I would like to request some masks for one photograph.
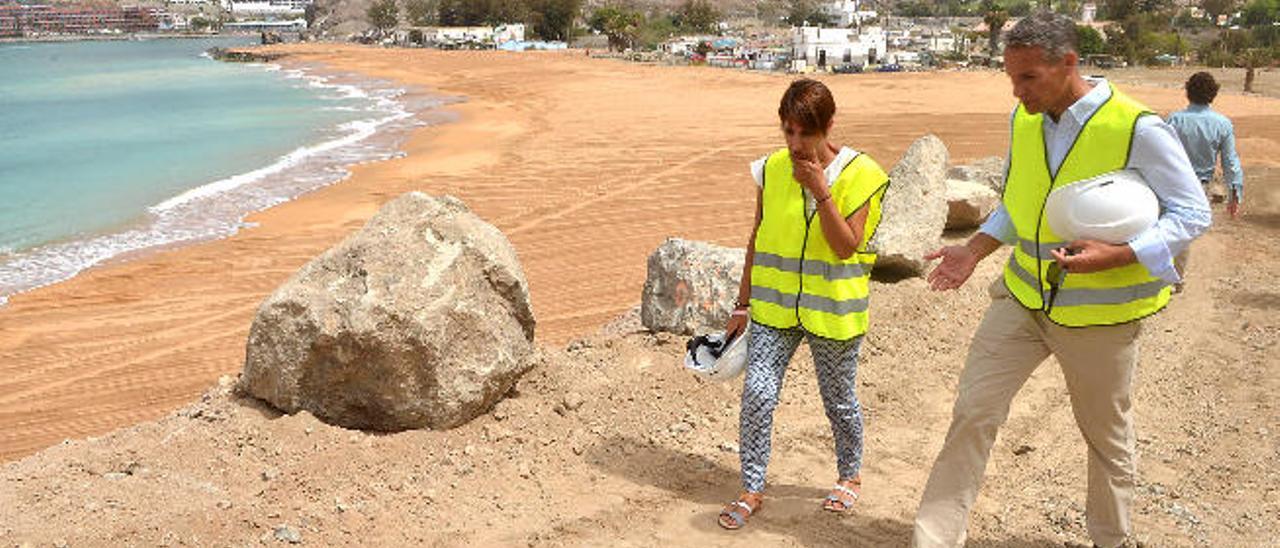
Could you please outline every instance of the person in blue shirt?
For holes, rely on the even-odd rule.
[[[1243,197],[1243,177],[1235,145],[1233,125],[1227,117],[1211,109],[1210,105],[1216,97],[1219,87],[1213,76],[1206,72],[1198,72],[1191,76],[1185,84],[1186,94],[1190,104],[1186,109],[1169,115],[1168,124],[1175,128],[1196,173],[1202,184],[1207,187],[1213,180],[1215,164],[1221,162],[1222,176],[1228,190],[1226,210],[1232,219],[1237,217]]]

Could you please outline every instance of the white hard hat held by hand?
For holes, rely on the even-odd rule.
[[[1127,243],[1156,223],[1159,213],[1159,204],[1156,197],[1139,173],[1133,170],[1119,170],[1061,187],[1050,193],[1045,206],[1046,219],[1051,230],[1064,241],[1083,240],[1095,240],[1113,244]]]
[[[685,367],[699,376],[710,380],[723,381],[735,378],[745,369],[747,354],[747,341],[749,337],[749,324],[748,327],[738,331],[735,337],[726,341],[724,332],[695,337],[688,342],[684,362]]]

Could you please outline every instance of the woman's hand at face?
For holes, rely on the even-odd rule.
[[[793,169],[793,176],[798,181],[812,194],[816,197],[822,197],[828,192],[826,187],[824,170],[815,155],[792,156]]]

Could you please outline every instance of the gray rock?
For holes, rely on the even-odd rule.
[[[949,178],[946,182],[946,198],[948,206],[948,210],[945,228],[950,229],[965,229],[978,227],[997,206],[1000,200],[1000,195],[995,191],[980,183]]]
[[[902,276],[920,276],[926,267],[922,256],[937,248],[947,217],[946,191],[944,184],[948,152],[942,141],[934,135],[926,135],[913,143],[890,173],[891,184],[884,198],[881,223],[870,245],[879,255],[875,270]]]
[[[980,159],[970,164],[953,166],[947,171],[947,178],[952,179],[964,180],[981,184],[989,188],[999,194],[1003,191],[1005,172],[1004,158],[993,156]]]
[[[562,403],[565,408],[570,411],[575,411],[581,407],[585,402],[585,398],[579,393],[575,391],[571,391],[562,397]]]
[[[288,525],[280,525],[274,528],[273,535],[276,540],[287,542],[291,544],[298,544],[302,542],[302,537],[300,532],[294,528]]]
[[[251,327],[244,370],[237,390],[264,400],[289,414],[305,409],[326,422],[349,428],[395,431],[423,427],[438,429],[459,426],[492,407],[533,364],[534,319],[525,278],[513,248],[502,233],[470,212],[462,202],[452,197],[437,198],[413,191],[388,203],[361,229],[307,264],[263,302]]]
[[[642,295],[640,315],[642,324],[651,331],[690,335],[696,332],[722,329],[728,320],[738,293],[745,256],[745,249],[724,247],[702,242],[670,238],[659,246],[648,258],[647,276]]]

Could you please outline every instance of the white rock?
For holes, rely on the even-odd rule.
[[[902,158],[889,173],[891,182],[882,205],[882,220],[869,246],[879,255],[874,269],[902,276],[920,276],[926,267],[923,256],[937,248],[947,217],[945,178],[948,152],[942,141],[934,135],[927,135],[913,142]]]
[[[974,182],[955,179],[947,179],[946,184],[946,198],[948,206],[948,210],[945,228],[950,229],[965,229],[978,227],[999,204],[1000,196],[997,192],[982,184]]]
[[[980,159],[970,164],[953,166],[947,171],[947,178],[952,179],[964,180],[981,184],[994,191],[998,194],[1002,192],[1004,184],[1005,173],[1004,158],[993,156]]]
[[[363,228],[306,265],[262,303],[250,331],[245,367],[238,388],[288,413],[306,409],[322,420],[348,428],[395,431],[413,428],[452,428],[490,409],[532,364],[534,319],[525,278],[513,248],[502,233],[470,212],[458,199],[411,192],[386,204]]]
[[[651,331],[689,335],[699,332],[722,329],[728,320],[738,293],[745,260],[745,249],[729,248],[703,242],[670,238],[659,246],[648,258],[647,276],[642,295],[640,312],[642,324]]]

